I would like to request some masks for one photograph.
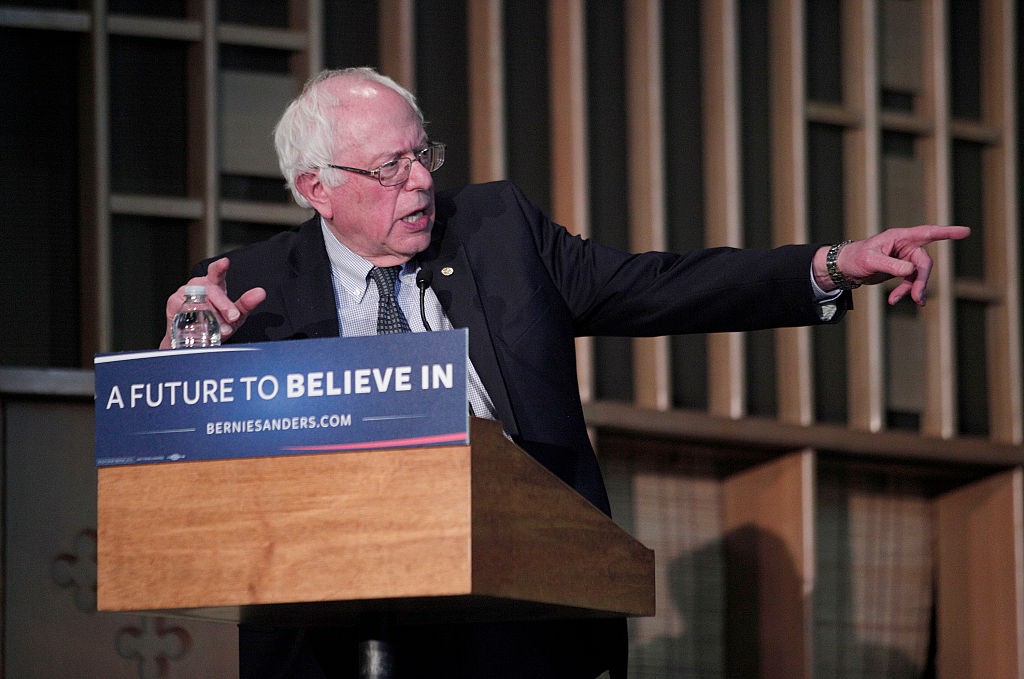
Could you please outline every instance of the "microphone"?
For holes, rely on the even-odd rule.
[[[425,310],[425,295],[427,290],[430,286],[432,279],[432,271],[421,267],[417,272],[416,279],[416,284],[420,291],[420,313],[423,324],[427,332],[431,332],[432,330],[427,320]]]

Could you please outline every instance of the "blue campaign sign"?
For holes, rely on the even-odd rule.
[[[467,373],[468,330],[452,331],[230,345],[215,348],[102,354],[95,357],[96,465],[101,466],[345,451],[378,448],[468,444]]]

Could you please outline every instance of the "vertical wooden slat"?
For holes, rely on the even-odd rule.
[[[1021,375],[1020,259],[1019,255],[1017,181],[1017,135],[1015,96],[1015,70],[1016,30],[1015,3],[1010,0],[987,0],[981,4],[982,121],[999,130],[999,142],[984,150],[984,246],[987,281],[998,288],[1001,297],[988,310],[987,347],[988,385],[991,437],[1000,442],[1013,444],[1022,442]]]
[[[572,232],[585,237],[589,235],[589,209],[588,133],[586,100],[587,84],[585,61],[585,16],[583,0],[552,0],[549,6],[549,39],[551,135],[552,216],[555,221],[564,225]],[[592,338],[580,338],[576,341],[578,381],[583,402],[592,401],[594,390]]]
[[[727,675],[771,679],[809,679],[812,675],[812,596],[815,579],[814,538],[815,454],[811,451],[802,451],[763,464],[729,478],[723,484],[723,516],[727,561]]]
[[[1017,468],[944,495],[935,501],[937,555],[937,676],[941,679],[1014,679],[1024,676],[1024,603],[1022,553],[1024,549],[1024,498],[1021,469]]]
[[[845,104],[854,111],[860,124],[847,130],[844,136],[844,202],[847,238],[863,239],[878,231],[881,211],[879,176],[880,163],[878,38],[877,33],[878,18],[875,3],[847,0],[843,3],[844,57],[843,85]],[[878,431],[885,425],[883,328],[884,292],[882,288],[867,288],[857,292],[857,310],[843,321],[847,325],[848,426],[861,430]]]
[[[662,250],[666,248],[664,128],[663,118],[661,36],[661,2],[629,0],[626,4],[626,83],[629,161],[629,176],[630,248],[634,251]],[[669,339],[664,337],[634,339],[633,344],[634,400],[638,406],[664,410],[671,406]]]
[[[702,70],[704,113],[705,219],[707,246],[743,247],[742,221],[742,157],[740,136],[739,47],[738,9],[734,0],[723,0],[712,3],[702,3]],[[717,333],[707,336],[708,368],[708,409],[711,414],[732,419],[742,417],[746,412],[744,335],[740,333]]]
[[[202,218],[189,224],[187,261],[194,262],[213,255],[220,249],[219,226],[220,181],[218,136],[219,84],[219,46],[217,38],[218,7],[216,0],[192,0],[189,5],[189,16],[200,21],[203,29],[200,42],[191,44],[187,47],[188,73],[187,87],[188,105],[188,143],[191,150],[188,160],[187,181],[189,196],[202,200]]]
[[[587,139],[588,135],[586,95],[587,90],[585,58],[585,24],[583,0],[552,0],[549,6],[549,45],[550,77],[552,205],[553,219],[574,233],[585,236],[589,235],[589,207],[588,194],[589,180]]]
[[[503,0],[467,0],[467,20],[468,42],[470,176],[471,182],[483,182],[501,179],[507,175],[506,140],[505,134],[506,118],[505,112],[504,41],[502,31]]]
[[[415,57],[416,51],[415,36],[415,5],[413,0],[380,0],[378,11],[379,21],[379,40],[380,65],[382,72],[412,92],[416,92],[416,80]]]
[[[290,59],[290,70],[294,78],[301,84],[320,71],[323,67],[323,47],[324,41],[323,0],[289,0],[289,24],[292,29],[304,31],[306,35],[306,49],[293,53]]]
[[[107,30],[107,0],[93,0],[91,7],[91,26],[88,46],[83,56],[81,73],[85,95],[81,110],[91,112],[84,137],[80,164],[83,178],[80,198],[84,223],[81,232],[81,256],[82,280],[80,304],[82,317],[81,334],[81,365],[92,365],[94,354],[112,350],[113,299],[111,272],[112,251],[111,216],[108,208],[110,196],[110,122],[109,41]]]
[[[772,198],[773,237],[777,244],[805,242],[807,238],[807,181],[805,99],[804,13],[802,0],[773,0],[771,4],[770,31],[771,58],[772,178],[773,187]],[[813,402],[812,359],[810,332],[805,328],[785,328],[776,331],[778,416],[784,422],[805,425],[812,423],[814,414]]]
[[[924,50],[924,76],[921,110],[933,125],[932,135],[920,141],[925,170],[925,209],[928,222],[936,224],[951,224],[952,210],[949,71],[946,56],[948,52],[947,23],[948,9],[946,0],[923,0]],[[925,405],[921,427],[922,434],[944,438],[954,437],[957,427],[955,331],[954,318],[953,258],[950,243],[937,243],[930,248],[935,264],[929,284],[929,298],[931,302],[922,313],[926,331],[926,364],[932,367],[926,372]]]

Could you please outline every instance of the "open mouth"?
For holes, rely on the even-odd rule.
[[[419,210],[402,218],[401,222],[402,221],[409,224],[416,224],[421,220],[427,217],[427,212],[424,210]]]

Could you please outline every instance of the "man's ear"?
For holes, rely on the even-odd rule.
[[[301,173],[295,180],[295,186],[298,191],[312,206],[316,211],[326,219],[331,219],[332,215],[330,202],[327,193],[327,188],[323,183],[318,172]]]

